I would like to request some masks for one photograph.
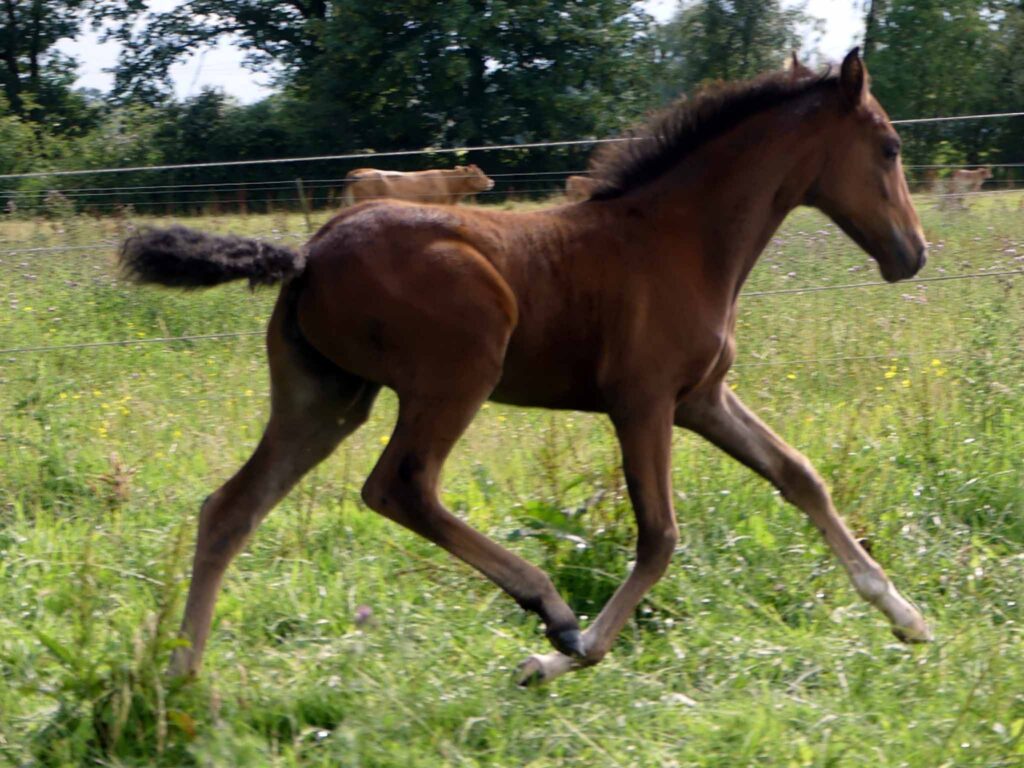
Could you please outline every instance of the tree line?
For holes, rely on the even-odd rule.
[[[673,17],[660,25],[633,0],[317,0],[190,0],[165,13],[151,13],[144,0],[4,0],[0,8],[0,173],[226,161],[264,158],[605,137],[619,133],[651,110],[717,79],[743,78],[783,65],[793,50],[820,66],[813,44],[824,22],[780,0],[684,0]],[[879,97],[894,118],[1024,110],[1024,0],[853,0],[866,21],[863,49]],[[8,211],[52,204],[57,189],[75,206],[105,210],[125,202],[159,211],[217,204],[253,207],[293,203],[300,197],[328,205],[344,172],[357,165],[412,169],[452,163],[451,157],[423,156],[358,162],[224,168],[0,181]],[[916,164],[1024,162],[1024,119],[910,125],[903,131],[908,162]],[[273,95],[245,105],[211,88],[185,100],[174,99],[168,71],[183,56],[228,35],[244,50],[250,70],[276,73]],[[78,37],[91,27],[124,46],[109,94],[74,88],[76,62],[58,51],[58,40]],[[490,173],[569,172],[585,167],[588,147],[479,153],[458,161],[478,162]],[[536,195],[556,185],[556,176],[522,177],[507,190]]]

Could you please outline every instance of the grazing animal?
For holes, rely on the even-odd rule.
[[[598,186],[598,181],[588,176],[576,175],[571,175],[566,178],[565,191],[565,196],[569,202],[581,202],[589,199]]]
[[[918,179],[912,184],[913,191],[924,193],[941,193],[941,185],[939,181],[939,172],[937,168],[924,168],[920,174]]]
[[[876,260],[886,281],[910,278],[925,264],[925,240],[902,172],[899,137],[869,89],[865,66],[854,48],[836,74],[797,78],[781,72],[747,82],[720,85],[655,119],[637,138],[602,150],[593,165],[598,186],[589,203],[532,212],[510,212],[381,201],[348,208],[325,224],[299,252],[244,238],[216,236],[179,228],[140,232],[122,245],[122,269],[138,282],[195,288],[244,277],[255,283],[284,282],[266,333],[271,385],[270,421],[251,459],[203,504],[182,633],[188,644],[173,651],[171,670],[183,674],[198,671],[224,571],[271,508],[308,472],[365,422],[381,386],[395,390],[400,404],[393,434],[361,492],[367,506],[441,546],[485,575],[543,621],[554,651],[529,657],[519,668],[520,683],[540,682],[601,661],[644,595],[666,570],[678,543],[671,480],[672,427],[691,429],[766,478],[809,517],[846,570],[857,592],[887,616],[897,637],[908,642],[930,640],[929,627],[839,517],[825,484],[806,458],[789,446],[745,406],[724,380],[735,356],[736,302],[745,279],[781,222],[794,207],[807,204],[823,211]],[[487,399],[518,405],[605,413],[615,427],[638,530],[635,567],[585,632],[546,574],[483,535],[446,509],[439,496],[440,471],[453,445]]]
[[[986,180],[992,178],[991,167],[984,166],[979,168],[970,170],[966,169],[955,169],[946,181],[945,193],[940,199],[942,203],[941,208],[967,209],[964,195],[979,192]]]
[[[345,202],[349,205],[370,200],[384,198],[423,203],[456,204],[468,196],[492,189],[495,181],[485,175],[476,164],[457,166],[452,169],[438,169],[414,172],[389,171],[367,168],[356,169],[346,174]]]

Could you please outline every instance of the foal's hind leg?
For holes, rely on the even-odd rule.
[[[324,364],[314,371],[276,331],[272,320],[269,348],[272,391],[271,419],[254,454],[236,474],[208,498],[201,509],[192,577],[180,634],[190,645],[174,650],[169,671],[177,675],[197,673],[210,628],[215,601],[225,570],[263,518],[302,476],[330,454],[340,441],[363,424],[380,387]]]
[[[508,551],[471,527],[447,510],[438,498],[438,481],[443,462],[487,395],[481,391],[478,395],[456,398],[450,394],[440,398],[400,392],[399,417],[392,438],[366,484],[362,496],[369,507],[437,544],[479,571],[513,597],[524,609],[536,612],[545,623],[547,636],[556,648],[575,657],[583,654],[577,618],[559,595],[550,579],[543,571]]]
[[[888,617],[895,635],[904,642],[923,642],[931,640],[930,630],[918,610],[898,592],[883,570],[855,539],[835,509],[825,484],[805,457],[787,444],[753,414],[728,388],[723,387],[705,402],[682,407],[677,413],[677,424],[697,432],[773,483],[786,499],[806,513],[845,568],[858,593]]]

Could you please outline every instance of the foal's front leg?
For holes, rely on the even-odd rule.
[[[640,410],[630,409],[627,415],[613,416],[622,451],[623,467],[638,527],[636,563],[632,571],[583,635],[584,656],[577,659],[558,652],[531,656],[518,669],[518,682],[522,685],[546,682],[572,669],[598,663],[605,655],[647,591],[661,578],[668,566],[678,539],[678,534],[671,497],[670,468],[673,401],[646,403]]]
[[[731,390],[723,385],[704,401],[681,405],[676,414],[676,423],[701,435],[773,483],[787,500],[802,510],[822,533],[827,543],[842,563],[858,593],[888,617],[895,635],[904,642],[926,642],[932,639],[929,628],[918,610],[898,592],[883,570],[856,540],[836,511],[824,482],[804,456],[787,444],[746,407]]]

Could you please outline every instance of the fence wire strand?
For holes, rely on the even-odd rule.
[[[0,355],[11,355],[65,351],[75,351],[95,348],[112,347],[125,347],[145,344],[170,343],[228,339],[263,335],[265,331],[227,331],[208,334],[186,335],[174,337],[157,337],[87,342],[59,345],[41,345],[0,349]],[[813,286],[759,291],[741,292],[740,296],[753,298],[778,295],[804,294],[888,286],[893,284],[883,281],[865,281],[867,282],[841,284],[830,286]],[[1024,275],[1024,269],[917,278],[900,281],[901,285],[954,281],[959,280]]]
[[[596,145],[645,139],[632,137],[594,138],[554,141],[515,143],[447,148],[429,148],[380,152],[366,151],[316,156],[194,163],[55,171],[42,171],[13,174],[0,174],[0,180],[97,175],[223,167],[233,167],[347,160],[358,160],[403,157],[431,154],[459,154],[472,152],[509,151],[544,148]],[[908,125],[1016,117],[1024,116],[1024,111],[901,119],[890,121],[895,125]]]

